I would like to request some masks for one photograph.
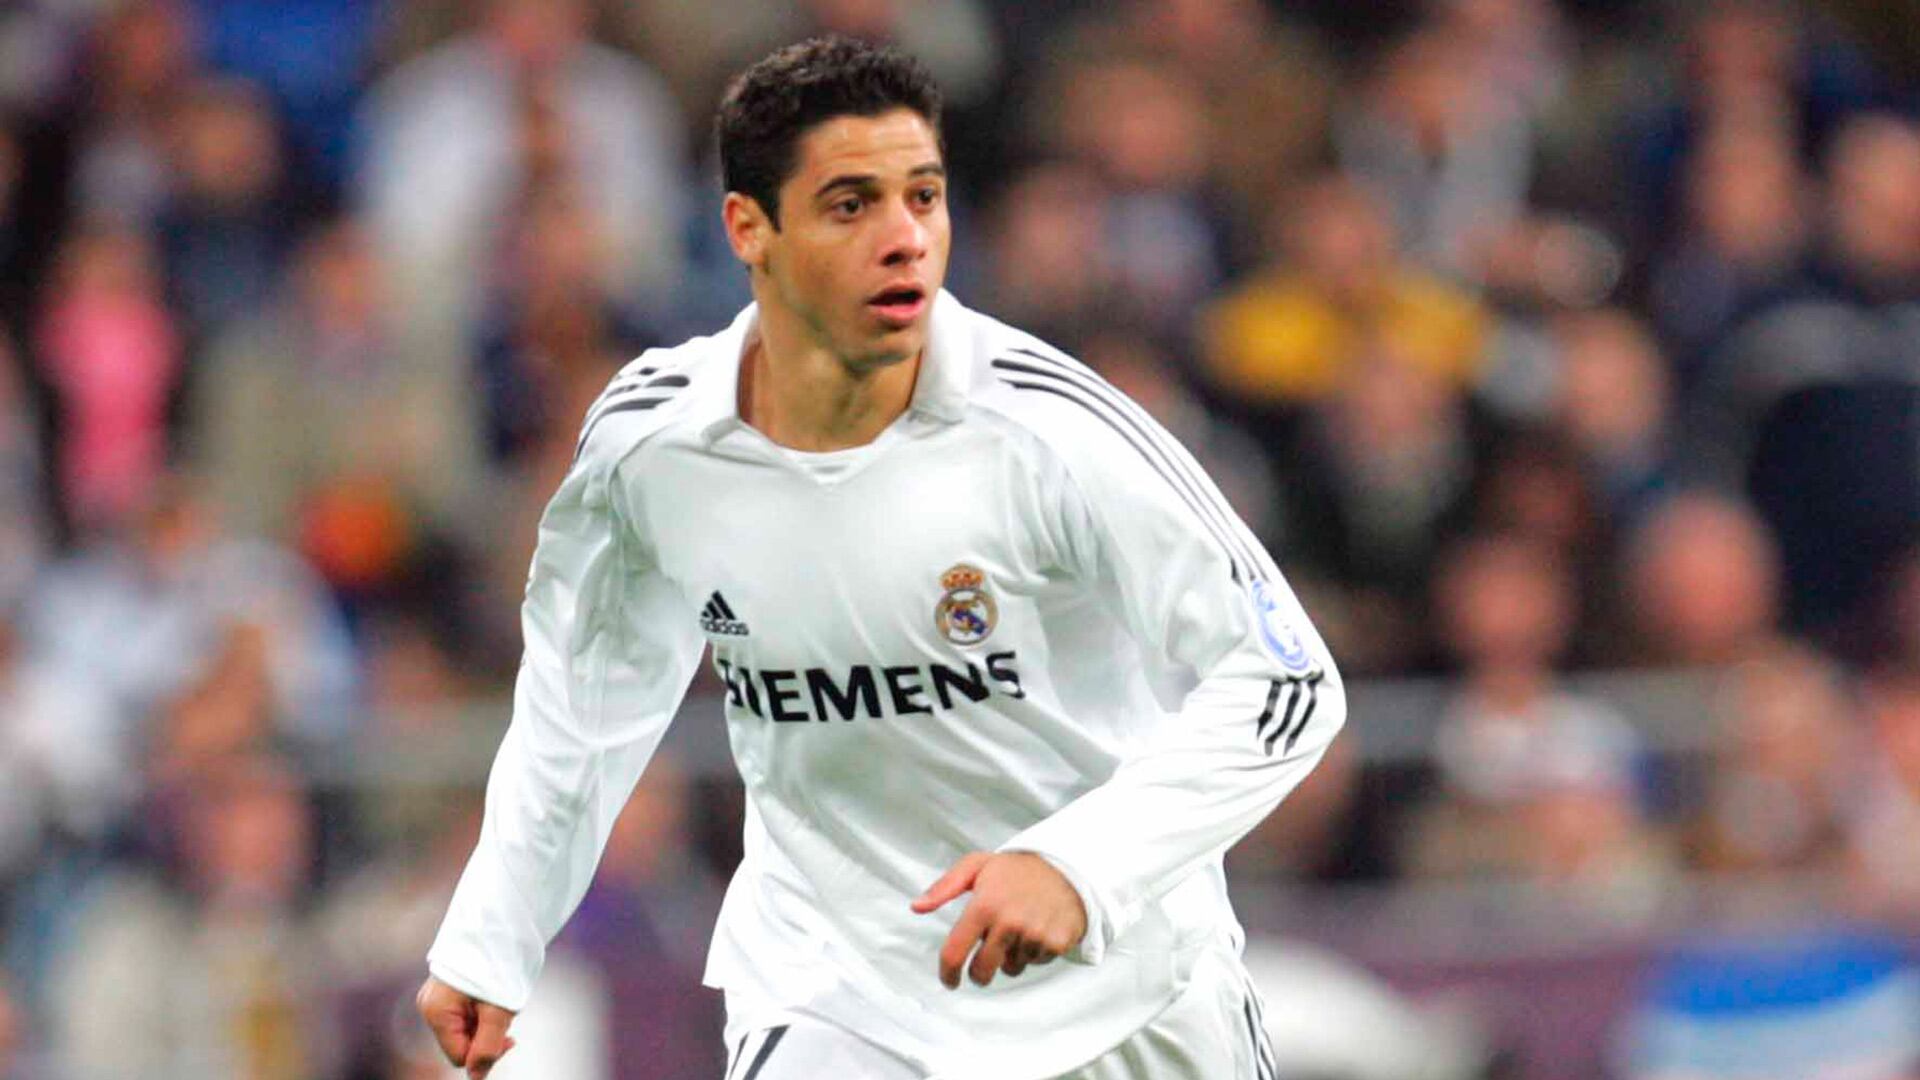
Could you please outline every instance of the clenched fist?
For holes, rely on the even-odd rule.
[[[910,905],[917,914],[929,914],[969,891],[973,895],[939,952],[939,977],[950,990],[959,987],[962,965],[976,985],[987,986],[998,969],[1010,977],[1020,975],[1029,964],[1046,964],[1075,947],[1087,930],[1087,915],[1081,897],[1063,874],[1041,856],[1025,852],[1001,853],[974,852],[963,857]]]
[[[428,977],[416,996],[416,1005],[450,1063],[465,1070],[470,1080],[483,1080],[502,1056],[516,1044],[506,1031],[515,1014],[503,1008],[471,997],[433,977]]]

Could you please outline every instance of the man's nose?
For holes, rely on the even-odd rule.
[[[926,255],[928,243],[928,229],[926,223],[908,206],[896,203],[886,219],[882,262],[888,266],[912,265]]]

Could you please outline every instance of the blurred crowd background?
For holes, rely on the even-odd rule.
[[[517,608],[539,509],[569,462],[578,420],[614,368],[647,347],[717,328],[749,298],[721,232],[709,116],[728,75],[773,46],[827,29],[902,44],[933,68],[948,95],[957,295],[1076,353],[1142,402],[1201,457],[1289,574],[1355,684],[1349,732],[1310,783],[1229,857],[1285,1078],[1920,1077],[1920,8],[1908,0],[803,0],[8,0],[0,26],[0,1078],[441,1078],[409,1003],[425,950],[471,841],[518,654]],[[506,1076],[643,1079],[720,1076],[717,998],[695,987],[718,891],[737,858],[741,806],[709,684],[701,684],[615,833],[600,879],[561,940]]]

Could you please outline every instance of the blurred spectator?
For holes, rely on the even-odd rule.
[[[492,317],[483,325],[477,362],[493,497],[522,509],[510,516],[513,526],[500,529],[491,514],[484,529],[470,530],[486,563],[487,607],[497,618],[482,634],[518,648],[517,602],[533,550],[539,511],[572,463],[580,420],[618,366],[658,340],[653,330],[592,279],[606,252],[606,241],[586,215],[588,209],[563,188],[535,191],[510,249],[512,276],[501,282]]]
[[[1886,115],[1871,115],[1851,120],[1838,133],[1826,161],[1828,247],[1824,262],[1825,276],[1838,296],[1867,303],[1920,299],[1920,124]]]
[[[591,211],[567,185],[558,183],[533,191],[506,245],[499,277],[482,326],[478,363],[489,457],[512,466],[563,443],[570,461],[579,420],[620,364],[663,341],[605,286],[605,269],[612,255]]]
[[[1681,385],[1690,390],[1700,379],[1704,366],[1735,326],[1803,285],[1807,259],[1815,232],[1816,212],[1811,186],[1800,165],[1789,120],[1779,115],[1725,121],[1706,133],[1686,166],[1683,227],[1676,230],[1652,271],[1647,300],[1657,327],[1671,346]]]
[[[330,556],[321,567],[341,585],[357,585],[391,572],[421,521],[453,521],[478,479],[478,448],[470,417],[473,397],[459,371],[414,361],[402,346],[384,290],[382,269],[361,223],[341,218],[319,229],[300,249],[286,288],[277,301],[215,342],[193,394],[190,459],[237,530],[289,542],[304,533]],[[354,520],[367,524],[389,523],[389,528],[361,528],[355,533],[362,556],[345,555],[325,523],[351,506],[363,508]]]
[[[1558,6],[1544,0],[1458,0],[1434,6],[1427,22],[1386,54],[1361,98],[1334,129],[1341,163],[1393,208],[1408,255],[1430,268],[1478,283],[1505,306],[1528,308],[1583,307],[1606,300],[1621,278],[1623,255],[1616,241],[1582,218],[1549,207],[1539,175],[1547,163],[1540,132],[1545,115],[1558,106],[1569,77],[1570,50]]]
[[[300,177],[324,194],[338,191],[348,164],[352,117],[383,6],[380,0],[193,0],[207,62],[214,70],[249,80],[267,89],[288,124]]]
[[[1609,518],[1628,524],[1670,483],[1669,423],[1671,395],[1668,367],[1646,327],[1626,311],[1609,309],[1566,314],[1553,322],[1551,331],[1558,355],[1558,390],[1550,416],[1554,429],[1562,433],[1582,457],[1595,490],[1605,502]]]
[[[367,801],[359,808],[363,831],[373,840],[376,854],[334,887],[318,915],[317,924],[326,946],[330,976],[346,987],[401,981],[417,984],[417,971],[444,913],[445,897],[451,892],[479,833],[481,816],[480,793],[443,792],[426,789],[407,799]]]
[[[1780,569],[1778,552],[1762,524],[1745,505],[1717,496],[1698,493],[1677,495],[1653,510],[1629,539],[1625,554],[1625,599],[1642,661],[1662,664],[1717,665],[1738,661],[1769,639],[1779,608]]]
[[[1457,40],[1476,82],[1508,107],[1533,116],[1549,108],[1563,91],[1573,43],[1560,6],[1546,0],[1453,0],[1436,8],[1437,23]]]
[[[1652,828],[1632,767],[1634,757],[1595,730],[1555,740],[1538,763],[1538,771],[1512,809],[1519,840],[1515,870],[1518,880],[1578,905],[1590,915],[1628,925],[1644,925],[1657,913],[1677,878],[1677,865],[1665,837]]]
[[[161,794],[160,817],[176,830],[178,878],[173,882],[152,873],[128,873],[101,880],[73,917],[71,942],[53,976],[53,1039],[75,1080],[132,1076],[224,1076],[287,1080],[322,1073],[333,1047],[319,1037],[320,1005],[316,944],[302,909],[310,884],[314,831],[303,785],[284,765],[267,758],[244,756]]]
[[[1912,382],[1914,350],[1920,346],[1920,326],[1901,314],[1905,304],[1920,300],[1920,124],[1880,114],[1855,119],[1839,131],[1827,161],[1822,234],[1808,284],[1794,295],[1758,313],[1734,330],[1709,360],[1697,393],[1693,439],[1706,478],[1725,484],[1739,483],[1752,459],[1760,429],[1772,410],[1797,389],[1878,377]]]
[[[1471,539],[1452,551],[1437,576],[1436,615],[1443,641],[1462,664],[1462,684],[1436,735],[1435,756],[1442,788],[1441,800],[1428,808],[1412,835],[1409,854],[1416,873],[1446,876],[1476,874],[1518,878],[1576,895],[1593,908],[1623,915],[1643,915],[1670,872],[1642,814],[1636,774],[1643,752],[1639,738],[1618,714],[1559,687],[1555,668],[1569,642],[1577,607],[1572,580],[1551,549],[1516,538],[1492,536]]]
[[[1047,144],[1092,167],[1107,186],[1099,217],[1103,271],[1116,300],[1141,320],[1163,332],[1180,329],[1188,311],[1216,288],[1224,275],[1223,226],[1208,185],[1209,156],[1207,115],[1201,86],[1177,67],[1139,55],[1117,54],[1067,62],[1051,95],[1058,99],[1048,113]]]
[[[1482,234],[1468,250],[1470,279],[1480,284],[1490,299],[1515,312],[1580,309],[1606,302],[1619,284],[1624,270],[1624,254],[1613,238],[1581,218],[1561,213],[1535,212],[1516,219],[1498,231]]]
[[[427,333],[450,334],[475,312],[482,283],[471,271],[497,239],[491,227],[534,178],[563,179],[577,187],[607,240],[606,287],[620,297],[668,287],[680,265],[678,235],[685,184],[680,122],[675,104],[656,75],[637,60],[588,40],[585,0],[486,0],[479,27],[410,61],[377,84],[363,113],[369,144],[361,179],[370,223],[390,267],[403,311]]]
[[[1920,833],[1920,677],[1907,670],[1883,672],[1869,682],[1865,694],[1868,744],[1863,766],[1849,793],[1849,839],[1853,902],[1863,913],[1904,926],[1920,925],[1920,847],[1914,840]]]
[[[1779,534],[1787,574],[1787,618],[1795,629],[1833,640],[1849,653],[1858,651],[1851,638],[1877,596],[1888,568],[1920,531],[1920,474],[1909,461],[1920,394],[1914,361],[1920,342],[1920,123],[1872,113],[1851,119],[1837,132],[1828,156],[1823,238],[1811,284],[1799,300],[1782,303],[1748,321],[1715,357],[1702,392],[1692,456],[1709,463],[1722,484],[1746,483],[1756,504]]]
[[[1812,650],[1775,644],[1728,670],[1720,679],[1713,710],[1714,740],[1703,803],[1692,829],[1693,859],[1706,870],[1752,874],[1832,873],[1841,854],[1842,817],[1858,761],[1852,707],[1833,665]]]
[[[1351,181],[1326,175],[1302,186],[1280,209],[1281,258],[1207,307],[1201,318],[1203,374],[1223,393],[1252,405],[1268,407],[1326,399],[1349,380],[1344,377],[1368,351],[1384,347],[1447,390],[1472,378],[1481,363],[1489,327],[1486,314],[1474,299],[1403,263],[1381,204]]]
[[[186,87],[169,125],[175,188],[158,218],[157,233],[174,308],[194,338],[203,341],[262,307],[277,288],[294,224],[284,189],[286,181],[280,130],[269,101],[256,86],[237,80],[201,80]]]
[[[78,680],[110,696],[129,729],[153,709],[207,683],[209,671],[262,669],[277,733],[307,745],[325,745],[343,736],[353,726],[354,658],[338,616],[312,569],[284,549],[260,540],[231,537],[222,531],[214,511],[185,483],[175,480],[156,486],[122,542],[96,547],[53,568],[28,601],[26,621],[28,645],[63,677]]]
[[[1578,608],[1573,579],[1552,549],[1516,536],[1484,535],[1470,537],[1450,550],[1436,571],[1434,611],[1437,637],[1460,668],[1459,694],[1437,737],[1436,758],[1444,782],[1457,792],[1492,803],[1508,798],[1525,779],[1531,748],[1551,731],[1554,714],[1589,712],[1592,707],[1560,695],[1555,671],[1568,646]],[[1603,721],[1617,727],[1617,717]]]
[[[150,784],[163,789],[189,780],[206,770],[247,751],[267,747],[273,737],[275,713],[262,628],[241,622],[222,627],[210,652],[182,689],[156,711],[144,761]]]
[[[1078,162],[1056,161],[1034,165],[1012,178],[989,208],[982,245],[987,252],[987,275],[978,301],[983,309],[1026,327],[1052,344],[1071,351],[1110,308],[1116,291],[1106,253],[1105,214],[1107,187],[1093,170]]]
[[[52,388],[57,403],[55,472],[69,519],[78,533],[88,536],[117,527],[160,479],[168,455],[168,411],[182,375],[181,335],[174,316],[165,305],[152,246],[142,233],[119,229],[80,232],[66,243],[38,324],[34,345],[43,378]]]
[[[730,247],[721,214],[724,196],[720,189],[717,149],[701,172],[708,177],[708,185],[691,193],[692,203],[681,226],[685,242],[685,263],[670,301],[653,307],[648,314],[663,340],[673,341],[708,334],[725,325],[753,300],[747,274]],[[979,297],[969,297],[969,302],[977,302]]]
[[[1532,176],[1532,111],[1557,79],[1551,62],[1552,8],[1531,0],[1508,0],[1505,13],[1477,21],[1464,14],[1431,21],[1388,50],[1359,97],[1334,126],[1341,164],[1392,209],[1404,249],[1431,269],[1460,274],[1469,271],[1472,251],[1523,217]],[[1519,68],[1503,71],[1500,46],[1528,39]],[[1448,5],[1449,12],[1474,5]]]
[[[1688,100],[1683,106],[1723,115],[1745,109],[1794,99],[1800,74],[1798,50],[1804,46],[1803,31],[1791,6],[1769,0],[1735,0],[1704,5],[1692,13],[1680,43],[1685,55]]]
[[[9,885],[27,878],[45,855],[47,842],[57,837],[98,844],[138,790],[129,778],[136,772],[132,741],[99,692],[27,654],[12,612],[0,613],[0,897]]]
[[[1280,22],[1273,7],[1248,0],[1131,0],[1116,18],[1108,11],[1087,19],[1078,31],[1090,47],[1147,54],[1173,66],[1203,92],[1211,191],[1218,191],[1240,219],[1259,221],[1321,148],[1335,92],[1332,63],[1319,39]],[[1237,266],[1258,257],[1258,236],[1222,236],[1229,264]]]
[[[1636,217],[1645,237],[1662,236],[1677,224],[1680,175],[1704,138],[1725,123],[1756,117],[1782,117],[1797,134],[1800,155],[1809,159],[1818,155],[1838,125],[1852,113],[1873,104],[1879,93],[1860,53],[1842,39],[1822,31],[1807,7],[1782,0],[1713,0],[1707,3],[1674,7],[1676,68],[1671,96],[1631,123],[1625,177],[1639,193]]]
[[[687,787],[680,766],[670,756],[656,755],[615,823],[596,879],[554,947],[576,956],[607,983],[614,1014],[631,1019],[614,1030],[609,1075],[620,1080],[668,1080],[684,1076],[717,1074],[725,1067],[719,994],[705,990],[689,993],[704,966],[703,938],[718,908],[718,890],[703,876],[689,843]]]
[[[1324,412],[1311,417],[1298,445],[1286,453],[1288,565],[1300,581],[1326,580],[1339,587],[1341,596],[1323,595],[1316,613],[1335,633],[1344,671],[1406,670],[1429,654],[1428,635],[1421,621],[1422,592],[1438,544],[1465,510],[1472,470],[1472,448],[1462,400],[1442,377],[1395,351],[1391,342],[1379,342],[1350,360]]]
[[[1583,578],[1583,587],[1592,588],[1594,571],[1610,564],[1608,506],[1594,487],[1597,480],[1586,459],[1564,430],[1523,427],[1492,431],[1475,440],[1487,457],[1474,474],[1470,519],[1477,529],[1514,534],[1547,548]]]
[[[84,37],[82,19],[92,15],[93,2],[73,3],[56,0],[31,0],[10,5],[0,19],[0,114],[40,118],[57,106],[61,95],[66,89]]]
[[[635,6],[654,9],[649,20],[637,12],[634,17],[643,29],[658,21],[679,22],[683,33],[710,48],[717,42],[725,47],[721,55],[708,54],[709,71],[734,71],[780,45],[814,36],[835,33],[898,46],[926,63],[953,109],[964,111],[992,92],[1001,70],[999,48],[982,0],[801,0],[797,3],[773,6],[730,0],[703,5],[700,10],[681,8],[668,17],[660,0]],[[712,94],[688,99],[691,104],[719,97]]]
[[[773,38],[771,44],[824,34],[843,34],[868,40],[889,42],[920,58],[931,69],[943,92],[959,110],[977,103],[990,91],[999,70],[998,48],[981,0],[804,0],[795,6],[803,21]]]
[[[409,610],[407,606],[395,605],[394,609],[377,614],[365,627],[361,636],[367,687],[366,699],[371,723],[366,734],[376,742],[415,733],[446,731],[458,725],[454,711],[472,706],[471,657],[458,649],[454,636],[460,623],[456,612]]]
[[[73,200],[83,223],[103,221],[134,228],[149,226],[164,207],[172,181],[167,152],[167,120],[194,65],[194,28],[183,0],[131,0],[104,10],[95,26],[81,77],[76,126]]]

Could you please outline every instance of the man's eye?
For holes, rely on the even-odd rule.
[[[860,210],[862,203],[858,197],[850,196],[833,202],[830,208],[834,213],[845,216],[851,216]]]
[[[924,206],[931,206],[936,204],[938,200],[939,194],[938,190],[933,188],[925,188],[920,190],[916,194],[916,198],[919,203]]]

